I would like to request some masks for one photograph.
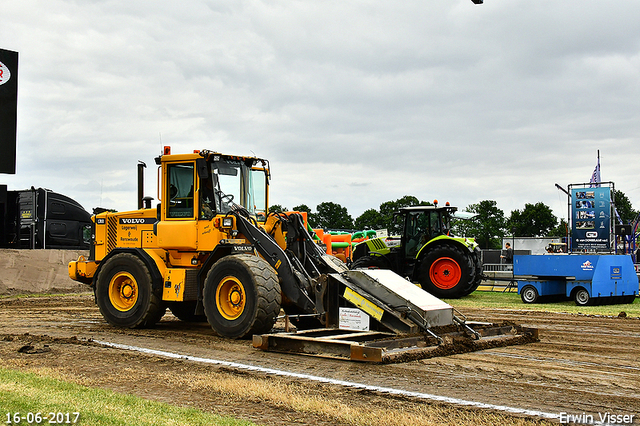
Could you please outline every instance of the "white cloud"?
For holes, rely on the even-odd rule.
[[[236,154],[251,154],[270,159],[273,171],[272,202],[289,206],[333,201],[347,207],[352,216],[405,195],[450,201],[461,207],[491,198],[507,213],[529,202],[546,202],[560,217],[565,208],[554,186],[587,181],[595,165],[597,149],[601,150],[603,179],[614,180],[638,208],[638,133],[640,54],[640,5],[626,2],[485,1],[481,6],[466,0],[447,2],[278,1],[104,2],[54,0],[45,3],[26,0],[5,5],[0,33],[4,48],[20,51],[18,175],[3,178],[14,189],[39,185],[72,196],[89,209],[100,204],[122,210],[135,208],[136,161],[147,162],[146,192],[155,197],[155,157],[164,145],[172,145],[174,153],[206,148]]]

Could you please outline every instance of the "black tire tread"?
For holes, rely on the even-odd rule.
[[[166,311],[166,307],[160,296],[153,291],[151,275],[143,261],[133,254],[127,253],[119,253],[108,259],[102,267],[101,272],[97,279],[96,290],[96,300],[103,317],[111,324],[116,326],[132,328],[146,328],[154,326],[164,315]],[[123,263],[129,266],[129,273],[132,266],[140,267],[144,271],[142,279],[137,282],[139,291],[143,291],[142,286],[147,286],[144,290],[149,292],[149,300],[146,306],[141,307],[142,312],[138,311],[137,314],[123,321],[113,317],[108,311],[108,307],[111,303],[108,297],[108,292],[105,298],[107,300],[102,300],[102,294],[99,288],[105,285],[109,285],[109,278],[105,283],[103,279],[103,274],[109,272],[110,268],[115,267]]]
[[[381,256],[371,255],[366,255],[359,258],[350,265],[350,269],[365,269],[370,268],[389,269],[387,264]]]
[[[275,323],[280,310],[281,302],[281,291],[276,272],[265,260],[256,256],[245,254],[240,254],[226,257],[217,262],[229,262],[236,263],[235,267],[243,268],[252,277],[253,283],[242,283],[245,287],[254,283],[256,293],[255,312],[250,312],[252,307],[247,307],[249,315],[253,315],[248,324],[238,333],[230,334],[222,328],[218,328],[214,318],[214,313],[206,311],[217,308],[208,305],[207,293],[215,289],[208,289],[208,283],[213,280],[213,275],[216,270],[216,264],[207,274],[205,290],[205,314],[215,332],[224,337],[239,339],[252,336],[254,334],[261,334],[270,331]],[[248,287],[245,291],[249,291]]]

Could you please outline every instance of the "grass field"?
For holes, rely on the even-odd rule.
[[[625,312],[627,317],[640,318],[640,302],[637,297],[633,304],[602,305],[600,306],[577,306],[574,301],[566,301],[550,303],[524,304],[518,294],[514,292],[508,293],[485,291],[477,291],[461,299],[446,299],[445,301],[458,309],[471,308],[483,308],[555,312],[589,315],[618,316],[621,312]]]
[[[249,426],[255,423],[223,417],[193,409],[182,408],[163,403],[150,401],[129,395],[118,394],[107,390],[86,387],[54,378],[35,374],[0,368],[0,405],[3,424],[45,424],[54,423],[107,426],[124,425],[178,425]]]

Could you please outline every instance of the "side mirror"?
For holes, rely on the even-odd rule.
[[[201,180],[207,179],[209,177],[209,173],[207,161],[203,158],[198,158],[196,161],[196,167],[198,175]]]

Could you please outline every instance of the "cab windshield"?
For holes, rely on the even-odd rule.
[[[225,214],[239,206],[243,207],[253,216],[261,216],[261,213],[266,212],[267,207],[266,188],[266,174],[264,169],[253,169],[241,161],[224,160],[211,162],[211,175],[213,181],[208,184],[214,188],[214,198],[216,206],[215,210],[219,213]]]

